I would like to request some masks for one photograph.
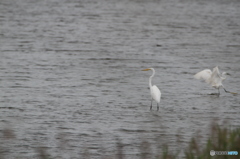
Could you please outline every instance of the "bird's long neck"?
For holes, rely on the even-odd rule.
[[[149,79],[149,86],[151,89],[152,85],[152,78],[153,78],[155,74],[155,70],[153,68],[152,70],[153,72]]]

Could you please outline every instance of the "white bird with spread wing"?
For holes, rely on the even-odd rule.
[[[220,91],[219,88],[222,87],[225,91],[225,92],[234,94],[238,94],[236,93],[227,91],[224,87],[222,83],[226,78],[226,74],[228,73],[224,72],[221,75],[218,68],[218,66],[214,67],[212,72],[210,69],[206,69],[202,71],[201,71],[194,75],[194,78],[205,81],[207,83],[213,87],[217,89],[218,89],[218,95],[220,95]]]
[[[150,76],[149,80],[149,84],[151,96],[152,98],[151,97],[151,102],[150,111],[152,108],[152,100],[154,99],[157,103],[157,110],[159,110],[159,105],[161,97],[161,93],[159,89],[156,85],[152,85],[152,78],[154,77],[155,73],[155,72],[154,68],[148,68],[141,71],[147,71],[152,70],[153,72],[152,76]]]

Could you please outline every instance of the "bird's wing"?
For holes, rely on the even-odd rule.
[[[194,75],[194,78],[201,80],[204,80],[206,83],[211,76],[212,74],[212,71],[209,69],[204,69],[206,70],[201,71]]]
[[[219,67],[214,67],[216,68],[213,68],[212,76],[210,77],[218,78],[222,77],[221,76],[220,72],[218,68]]]
[[[214,67],[216,68],[213,68],[213,70],[210,80],[209,78],[209,83],[214,87],[218,87],[222,85],[222,80],[221,75],[219,71],[218,67]]]
[[[153,87],[152,85],[151,94],[153,99],[159,103],[160,103],[161,93],[159,89],[155,84]]]

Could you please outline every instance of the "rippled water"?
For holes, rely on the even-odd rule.
[[[0,128],[2,133],[6,129],[12,130],[16,139],[8,140],[1,138],[4,155],[8,158],[33,158],[37,156],[36,148],[43,147],[55,158],[78,158],[87,153],[93,158],[98,158],[104,154],[113,158],[117,152],[116,142],[120,141],[123,145],[123,152],[126,158],[139,158],[141,144],[144,140],[151,144],[153,154],[157,154],[163,145],[167,143],[172,149],[180,149],[185,146],[191,137],[198,131],[206,135],[211,121],[217,118],[222,125],[226,121],[235,127],[240,126],[240,100],[238,95],[226,94],[222,89],[220,97],[207,95],[218,91],[192,78],[195,73],[206,68],[212,68],[218,65],[220,70],[228,72],[230,76],[223,82],[226,88],[235,92],[240,92],[240,3],[236,1],[190,1],[186,0],[170,1],[166,0],[158,1],[149,1],[127,0],[119,1],[109,0],[71,1],[61,0],[40,1],[36,0],[1,0],[0,5],[0,85],[1,105]],[[161,89],[162,95],[159,112],[156,111],[156,103],[154,103],[153,110],[149,112],[150,100],[150,94],[148,88],[148,79],[152,72],[144,72],[140,70],[153,66],[157,72],[152,82]]]

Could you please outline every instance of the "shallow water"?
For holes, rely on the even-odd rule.
[[[171,149],[180,149],[185,146],[191,137],[199,131],[204,136],[208,134],[209,126],[212,121],[217,119],[222,126],[226,123],[238,128],[240,124],[240,100],[239,95],[226,94],[222,89],[220,97],[207,94],[218,91],[193,78],[194,74],[206,68],[212,68],[218,65],[221,71],[225,71],[230,74],[224,82],[225,87],[234,92],[240,92],[240,43],[240,3],[236,1],[229,1],[224,3],[220,1],[170,1],[166,0],[158,1],[137,1],[126,0],[122,1],[106,0],[77,1],[55,0],[46,1],[28,0],[15,0],[11,1],[3,0],[0,4],[0,84],[1,105],[0,128],[2,133],[6,128],[13,131],[15,139],[6,140],[2,137],[3,154],[8,158],[33,158],[37,156],[37,148],[42,147],[55,158],[78,158],[89,154],[93,158],[108,155],[112,158],[117,154],[117,141],[123,143],[123,152],[126,158],[139,158],[142,141],[151,143],[152,153],[157,155],[163,144],[168,144]],[[150,101],[150,94],[148,88],[148,79],[152,72],[144,72],[140,70],[153,66],[157,72],[152,82],[161,89],[162,95],[159,112],[156,111],[156,103],[154,103],[153,110],[149,111]]]

